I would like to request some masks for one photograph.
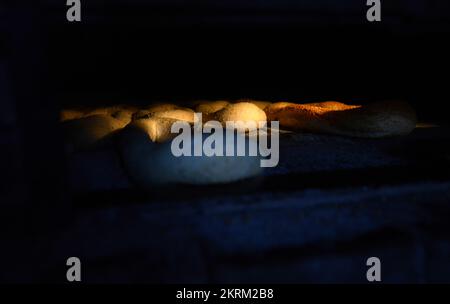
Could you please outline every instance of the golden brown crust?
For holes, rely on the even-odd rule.
[[[391,101],[389,102],[379,102],[362,106],[358,105],[348,105],[337,102],[330,102],[307,104],[298,104],[282,102],[273,104],[265,109],[269,121],[279,120],[281,128],[297,131],[303,131],[335,134],[356,137],[375,138],[409,134],[415,127],[416,121],[416,116],[414,111],[407,103],[399,101]]]

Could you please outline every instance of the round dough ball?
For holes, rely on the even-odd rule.
[[[96,115],[111,115],[111,114],[115,109],[111,107],[101,107],[97,108],[91,109],[87,111],[86,112],[84,116],[85,117]]]
[[[145,110],[150,111],[148,112],[152,113],[163,111],[166,111],[180,108],[179,106],[174,104],[168,103],[158,103],[156,104],[155,104],[148,106]]]
[[[230,104],[223,109],[219,111],[214,114],[214,118],[220,122],[224,124],[229,121],[236,122],[245,122],[243,123],[255,122],[255,126],[258,126],[258,123],[262,121],[267,121],[267,118],[265,112],[255,105],[251,103],[245,102],[240,102],[242,103]]]
[[[99,107],[85,111],[85,113],[84,117],[95,115],[110,115],[114,117],[115,116],[120,112],[133,113],[139,110],[136,107],[128,105],[115,105],[113,106]]]
[[[194,107],[196,113],[202,113],[202,118],[205,122],[214,117],[211,115],[231,104],[227,101],[219,100],[220,101],[204,102],[199,104]]]
[[[194,112],[192,109],[186,108],[179,108],[181,109],[176,109],[164,111],[157,112],[150,114],[150,117],[166,118],[176,120],[186,121],[192,123],[194,122]]]
[[[171,149],[172,141],[168,141],[160,144],[154,142],[149,138],[153,137],[143,125],[133,125],[133,127],[128,127],[123,130],[120,144],[122,156],[126,170],[132,179],[139,185],[144,188],[150,189],[156,185],[175,184],[191,184],[200,185],[224,183],[232,182],[258,175],[263,171],[260,165],[260,157],[244,156],[178,156],[174,156]],[[248,150],[248,141],[253,139],[246,138],[246,146]],[[225,155],[226,143],[223,144],[223,152]],[[191,148],[191,155],[193,155],[194,146]],[[226,140],[226,136],[223,136],[223,140]],[[237,137],[234,146],[236,150],[236,143]],[[205,138],[205,134],[203,138],[202,145]],[[193,146],[195,141],[191,140]]]
[[[60,120],[61,122],[74,119],[82,118],[84,115],[84,113],[82,111],[73,109],[65,109],[60,112]]]
[[[63,126],[68,142],[72,144],[74,149],[84,149],[91,148],[98,145],[102,142],[115,131],[122,128],[127,124],[122,121],[114,118],[108,115],[94,115],[90,116],[63,122]]]
[[[126,127],[126,131],[137,129],[143,131],[148,135],[149,139],[153,142],[159,143],[164,142],[176,136],[176,134],[171,133],[171,128],[172,124],[179,120],[167,118],[157,117],[152,117],[148,118],[135,120]]]
[[[241,102],[246,102],[251,103],[255,105],[261,109],[262,110],[263,110],[268,106],[272,104],[271,102],[263,101],[259,101],[248,99],[242,99],[237,101],[238,103]]]
[[[146,118],[155,113],[159,112],[172,110],[176,109],[180,109],[180,107],[174,104],[166,103],[162,103],[164,104],[155,104],[147,107],[135,112],[133,115],[132,119],[137,119]]]
[[[132,120],[132,116],[134,112],[133,110],[129,110],[123,109],[124,110],[119,110],[111,114],[111,116],[117,119],[122,121],[127,124]]]

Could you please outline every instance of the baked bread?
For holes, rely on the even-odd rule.
[[[404,135],[408,134],[415,128],[416,122],[416,116],[415,112],[406,102],[398,101],[391,101],[387,102],[380,102],[364,105],[349,105],[338,102],[329,102],[306,104],[300,104],[281,102],[272,104],[265,109],[268,121],[279,120],[281,128],[289,130],[325,133],[356,137],[373,138],[377,138]]]

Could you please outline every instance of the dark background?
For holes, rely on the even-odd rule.
[[[58,111],[64,107],[85,105],[94,106],[118,103],[147,104],[156,101],[181,102],[198,99],[250,98],[274,101],[306,102],[332,100],[360,103],[384,99],[405,99],[415,107],[421,121],[447,123],[449,52],[448,39],[450,30],[448,1],[382,1],[382,22],[369,23],[366,19],[367,7],[364,0],[340,1],[311,0],[305,1],[202,1],[82,0],[82,22],[69,23],[66,19],[66,1],[47,0],[43,1],[7,1],[0,3],[0,41],[1,163],[2,181],[0,222],[6,226],[0,232],[3,245],[0,281],[31,281],[45,277],[44,263],[30,274],[29,264],[47,254],[49,249],[61,253],[61,261],[46,261],[50,264],[64,265],[62,248],[49,246],[56,238],[52,234],[70,227],[70,220],[74,215],[70,197],[65,190],[63,146],[58,125]]]
[[[59,101],[73,103],[150,101],[156,99],[167,101],[196,99],[251,98],[276,101],[287,100],[298,102],[333,100],[360,102],[383,99],[406,99],[416,106],[423,120],[445,119],[444,111],[434,109],[446,103],[446,93],[449,49],[447,45],[449,26],[443,15],[450,5],[434,1],[382,1],[382,23],[369,23],[365,18],[367,7],[364,1],[331,2],[327,1],[254,1],[247,4],[238,1],[188,2],[182,4],[139,2],[149,4],[138,10],[128,1],[126,7],[109,3],[105,5],[84,4],[81,24],[64,23],[56,28],[50,37],[52,50],[50,64],[61,91]]]
[[[82,1],[82,22],[69,23],[65,18],[66,8],[65,1],[47,1],[37,14],[33,11],[42,31],[41,47],[46,51],[43,60],[49,88],[58,105],[129,103],[147,103],[157,100],[167,101],[201,99],[251,98],[274,101],[287,100],[298,102],[333,100],[360,102],[383,99],[406,99],[415,106],[422,120],[445,120],[446,115],[442,108],[446,103],[448,62],[449,4],[445,1],[382,1],[382,22],[369,23],[366,19],[366,1],[252,1],[248,2],[236,1]]]

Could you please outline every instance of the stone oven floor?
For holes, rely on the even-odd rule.
[[[407,180],[426,180],[430,175],[443,178],[448,177],[448,169],[450,162],[450,127],[429,127],[418,128],[410,135],[403,137],[380,139],[364,139],[304,133],[281,134],[279,164],[273,168],[265,168],[263,176],[256,180],[240,182],[229,186],[221,187],[203,187],[203,189],[227,189],[226,192],[241,189],[245,192],[255,187],[259,189],[267,189],[272,183],[274,188],[282,188],[289,187],[293,189],[309,187],[315,185],[320,188],[341,185],[349,185],[367,183],[372,180],[382,184],[392,182],[396,179],[400,182]],[[113,144],[104,148],[86,152],[79,152],[71,155],[68,163],[69,173],[69,182],[73,191],[77,193],[85,193],[130,190],[140,192],[133,187],[121,165],[121,160]]]
[[[48,267],[68,256],[79,256],[84,263],[84,282],[169,283],[240,283],[365,282],[366,260],[374,255],[382,261],[382,282],[449,282],[450,230],[450,181],[430,181],[383,186],[363,186],[329,189],[315,188],[284,192],[267,192],[209,197],[171,201],[161,198],[145,203],[122,198],[122,204],[91,206],[84,204],[72,210],[64,228],[47,236],[48,250],[41,262],[42,267]],[[60,275],[62,264],[45,270],[49,280]]]
[[[120,168],[120,162],[112,149],[76,155],[72,160],[72,181],[81,181],[68,217],[60,230],[50,232],[43,238],[48,245],[41,263],[50,281],[62,270],[53,261],[76,255],[84,262],[84,282],[218,283],[366,282],[366,259],[375,255],[381,259],[383,282],[450,282],[450,164],[449,133],[447,128],[418,128],[408,137],[379,140],[366,140],[307,134],[296,134],[282,139],[280,163],[277,168],[267,169],[263,177],[230,185],[209,187],[171,187],[147,193],[131,188]]]

